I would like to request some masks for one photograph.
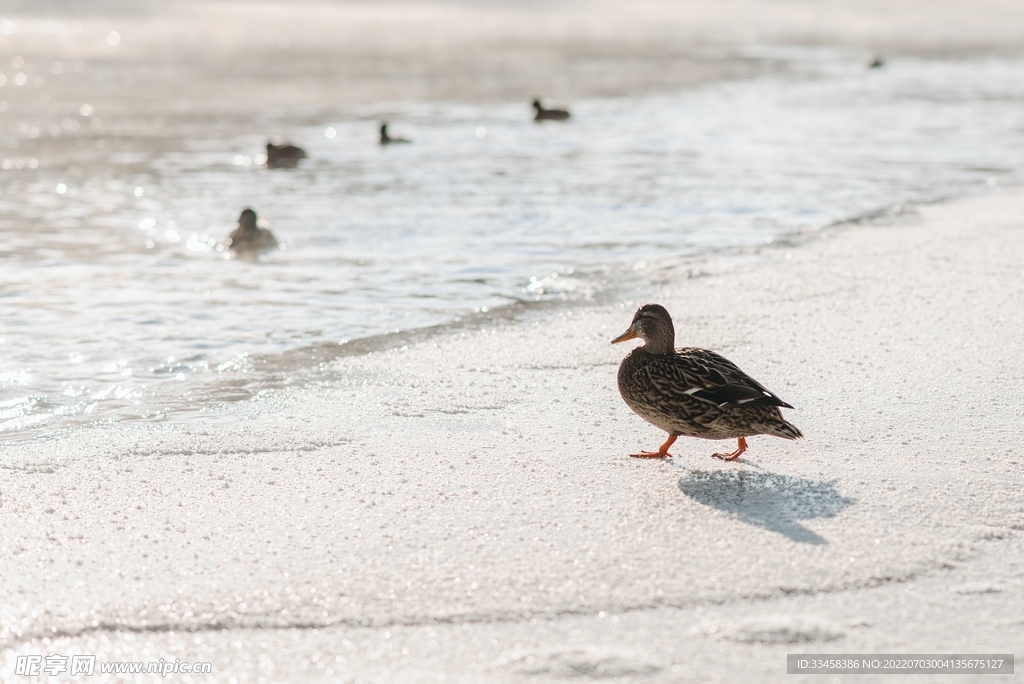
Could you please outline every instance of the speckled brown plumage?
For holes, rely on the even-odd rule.
[[[793,408],[721,355],[711,351],[694,347],[674,349],[674,327],[667,311],[660,305],[648,304],[638,310],[629,329],[612,343],[640,337],[646,344],[633,350],[623,359],[618,372],[618,384],[621,395],[629,407],[641,417],[671,436],[658,452],[644,452],[639,456],[668,456],[667,450],[677,436],[740,440],[738,450],[732,454],[716,456],[733,460],[746,449],[745,437],[760,434],[796,439],[802,436],[799,429],[784,419],[779,408]]]

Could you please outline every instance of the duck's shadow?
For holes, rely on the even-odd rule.
[[[831,518],[855,502],[838,494],[833,481],[817,481],[766,472],[754,472],[742,470],[715,470],[711,471],[693,471],[679,480],[679,487],[682,492],[699,503],[727,512],[745,523],[784,535],[795,542],[820,545],[828,543],[825,539],[800,524],[801,519]]]

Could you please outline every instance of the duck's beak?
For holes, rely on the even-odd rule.
[[[637,338],[638,337],[634,331],[630,328],[622,334],[611,341],[612,344],[616,344],[622,342]]]

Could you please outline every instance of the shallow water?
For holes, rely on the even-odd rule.
[[[318,350],[385,333],[444,324],[477,312],[552,300],[573,303],[639,286],[647,270],[680,258],[741,248],[881,210],[983,191],[993,185],[1019,183],[1024,162],[1024,63],[1018,60],[893,60],[882,70],[868,70],[849,50],[764,50],[746,56],[778,65],[770,75],[642,97],[574,100],[571,122],[535,124],[525,103],[405,102],[318,109],[282,108],[200,117],[171,112],[155,117],[145,99],[106,97],[104,106],[59,95],[88,91],[89,63],[6,60],[0,110],[0,439],[19,439],[98,420],[203,420],[210,408],[285,384],[323,381]],[[253,206],[285,246],[254,261],[231,259],[222,245],[242,207]],[[268,170],[258,164],[267,137],[299,143],[310,155],[296,170]],[[376,143],[377,121],[384,116],[414,144],[381,148]]]

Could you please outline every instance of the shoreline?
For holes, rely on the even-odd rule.
[[[286,11],[280,3],[259,3],[247,20],[183,41],[166,53],[143,39],[163,14],[202,20],[234,11],[231,3],[179,10],[158,2],[135,14],[98,18],[60,49],[90,57],[78,64],[27,55],[24,89],[5,87],[9,143],[18,143],[18,159],[4,159],[10,174],[12,257],[32,269],[42,244],[57,255],[64,284],[41,303],[50,311],[82,298],[98,304],[70,336],[58,313],[52,324],[15,323],[5,370],[34,373],[26,385],[8,383],[3,427],[50,431],[54,423],[183,416],[263,391],[325,380],[314,365],[339,354],[329,343],[360,338],[352,347],[402,346],[422,329],[469,311],[508,304],[532,275],[548,294],[547,277],[570,267],[587,274],[565,288],[569,297],[633,276],[629,269],[671,254],[744,239],[765,228],[775,234],[805,223],[820,225],[879,205],[957,193],[993,173],[1005,181],[1016,176],[1014,129],[992,132],[1014,115],[984,103],[1016,101],[1015,63],[971,59],[960,63],[895,58],[883,71],[867,71],[853,47],[787,48],[722,36],[719,12],[705,16],[681,5],[649,44],[634,43],[644,60],[679,55],[677,29],[702,25],[718,53],[779,70],[770,75],[637,100],[572,100],[577,122],[564,131],[531,124],[524,99],[507,107],[391,103],[362,107],[334,103],[318,109],[274,93],[280,82],[272,73],[261,89],[241,55],[259,51],[299,90],[323,74],[303,71],[326,43],[322,30],[282,48],[272,40],[267,17]],[[530,58],[562,65],[550,73],[576,87],[569,63],[605,45],[609,78],[629,81],[637,65],[613,50],[621,37],[607,27],[627,6],[616,2],[592,11],[449,3],[444,7],[404,3],[395,15],[347,2],[302,5],[374,25],[362,40],[444,17],[530,14],[538,28],[452,25],[428,38],[437,43],[427,61],[507,28],[506,43],[545,47]],[[252,294],[224,269],[203,268],[200,240],[213,241],[242,206],[256,205],[295,251],[248,275],[265,286],[288,279],[309,284],[301,296],[236,307]],[[941,86],[903,100],[916,83],[947,83],[976,95],[949,109],[949,121],[970,123],[953,136],[916,123],[931,114],[897,102],[948,101]],[[259,173],[252,165],[268,136],[287,138],[310,149],[308,166],[292,175]],[[406,149],[409,158],[382,156],[366,120],[379,115],[385,107],[419,144]],[[188,318],[193,304],[171,277],[150,278],[162,257],[181,260],[205,303],[208,325]],[[121,303],[117,283],[124,281],[174,301],[147,329],[133,323],[150,317],[146,296]],[[472,239],[446,240],[450,218],[475,212],[481,218],[450,223],[501,247],[471,252]],[[482,47],[478,44],[450,74],[471,92]],[[623,35],[650,35],[653,2],[623,25]],[[192,73],[209,70],[209,80],[149,67],[197,55]],[[390,73],[386,61],[360,74],[401,88],[403,69]],[[108,347],[88,343],[106,319],[124,324]],[[239,82],[207,102],[183,96],[237,78]],[[500,154],[448,158],[455,140]],[[156,100],[168,110],[146,123],[136,100]],[[834,140],[836,155],[820,155],[800,139]],[[492,131],[483,142],[462,126],[478,117]],[[815,136],[788,125],[802,116],[821,123]],[[246,115],[212,117],[226,98]],[[361,54],[363,43],[339,41],[336,55]],[[185,125],[176,95],[196,110],[193,125]],[[422,45],[390,42],[379,49],[417,52]],[[119,45],[107,45],[102,23],[119,29]],[[363,67],[341,59],[340,82]],[[10,45],[33,37],[15,30],[0,37]],[[73,270],[80,259],[96,277],[80,280]],[[101,184],[120,208],[100,208]],[[729,173],[753,182],[732,194]],[[400,328],[401,336],[368,341],[365,336]],[[533,166],[550,149],[546,180]],[[110,360],[127,364],[115,388]],[[164,40],[181,38],[180,25],[170,20]],[[519,194],[525,179],[537,181],[538,193]],[[452,259],[428,261],[419,256],[447,250]],[[551,137],[577,149],[562,158]],[[841,107],[791,106],[787,103],[847,103]],[[327,81],[310,96],[334,97]],[[778,135],[758,136],[755,131],[771,122]],[[644,278],[676,277],[667,266]],[[460,282],[460,259],[475,277]],[[441,202],[414,197],[443,194],[458,189]],[[530,240],[550,243],[539,258]],[[694,202],[708,181],[719,188]],[[310,15],[295,11],[294,23],[311,23]],[[39,236],[36,247],[20,240],[19,234]],[[417,100],[419,91],[410,87],[397,95]],[[758,12],[783,11],[770,0]],[[429,68],[415,78],[435,84]],[[555,225],[559,212],[577,221]],[[20,270],[7,278],[17,291]],[[85,102],[93,114],[75,118]],[[403,225],[402,212],[421,218]],[[575,18],[590,28],[575,34]],[[364,182],[387,177],[392,186]],[[636,171],[635,186],[621,180]],[[533,152],[518,154],[523,139]]]
[[[562,312],[607,307],[618,301],[637,299],[638,282],[623,282],[597,290],[586,298],[521,300],[504,306],[490,308],[487,312],[467,311],[450,320],[424,326],[379,333],[347,340],[342,344],[322,341],[276,353],[254,353],[248,356],[257,367],[273,364],[274,370],[262,372],[293,376],[286,382],[265,380],[262,385],[245,390],[232,389],[237,398],[213,400],[204,406],[172,411],[172,417],[146,419],[138,417],[116,421],[127,429],[174,429],[194,422],[196,426],[222,424],[230,413],[247,413],[243,406],[263,395],[332,385],[337,379],[333,370],[325,370],[345,358],[385,352],[442,338],[503,326],[521,326]],[[659,263],[649,263],[645,269],[660,283],[725,274],[737,268],[749,268],[761,262],[765,256],[787,249],[798,249],[822,237],[825,233],[861,227],[894,227],[916,220],[919,208],[947,204],[974,198],[1020,190],[1018,186],[1002,185],[997,188],[988,187],[975,194],[902,204],[898,213],[889,205],[820,227],[806,227],[780,235],[771,244],[755,243],[711,249],[702,253],[674,256]],[[111,419],[60,426],[40,432],[22,429],[0,432],[0,448],[69,437],[82,430],[102,429]],[[211,383],[233,385],[237,378],[211,379]],[[204,412],[211,416],[208,422],[198,417]],[[307,359],[301,365],[291,360],[297,358]]]
[[[717,444],[680,439],[669,462],[638,462],[625,454],[660,443],[662,434],[630,413],[616,394],[613,375],[625,351],[607,343],[630,322],[634,302],[555,311],[522,324],[460,332],[333,362],[345,381],[330,389],[291,391],[253,403],[249,419],[228,425],[94,428],[68,439],[4,446],[0,530],[8,563],[0,587],[0,673],[12,668],[14,653],[84,652],[137,660],[154,647],[164,659],[213,660],[215,682],[245,671],[272,681],[307,681],[327,668],[287,669],[291,658],[338,654],[336,674],[372,681],[519,681],[524,676],[559,679],[579,666],[660,683],[684,674],[782,680],[786,651],[1011,652],[1024,643],[1020,614],[1024,468],[1012,452],[1022,414],[1024,317],[1013,304],[1024,292],[1024,193],[1015,190],[918,208],[919,218],[905,224],[824,231],[801,246],[763,251],[757,263],[706,275],[653,281],[647,300],[665,304],[675,317],[678,344],[715,348],[799,408],[788,417],[808,436],[799,444],[756,437],[742,461],[727,465],[708,458]],[[277,667],[265,672],[241,652],[265,654]]]
[[[115,421],[127,429],[173,429],[192,423],[199,427],[211,424],[223,424],[226,416],[232,413],[245,413],[244,405],[266,394],[312,387],[330,386],[336,379],[333,371],[324,369],[345,358],[389,351],[463,333],[470,333],[491,327],[526,325],[533,321],[562,312],[608,306],[617,301],[637,298],[638,283],[623,281],[616,285],[594,291],[591,296],[578,299],[554,298],[518,301],[483,312],[469,310],[448,321],[345,340],[344,344],[321,341],[275,353],[254,353],[248,356],[257,367],[271,362],[275,368],[262,372],[293,376],[287,381],[271,382],[268,378],[260,385],[243,391],[239,389],[223,390],[236,395],[232,400],[219,399],[210,401],[204,406],[171,411],[172,417],[144,418],[136,416]],[[699,253],[674,256],[658,263],[650,263],[645,269],[660,282],[722,274],[737,268],[752,267],[767,254],[804,246],[828,232],[866,226],[894,227],[916,219],[917,209],[1010,191],[1018,191],[1018,186],[1002,185],[997,188],[988,187],[975,194],[902,204],[899,213],[887,206],[819,227],[806,227],[780,235],[770,244],[757,243],[715,248]],[[23,428],[0,432],[0,448],[69,437],[82,430],[99,429],[112,424],[109,418],[89,423],[64,424],[39,431]],[[210,382],[234,386],[238,378],[211,378]],[[198,418],[204,412],[210,416],[209,422]],[[292,361],[296,357],[307,359],[300,365]]]

